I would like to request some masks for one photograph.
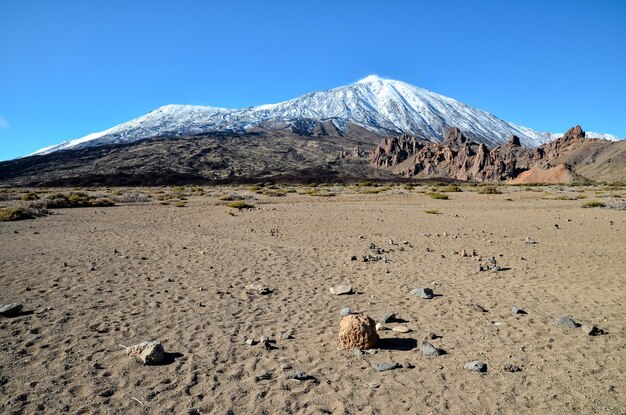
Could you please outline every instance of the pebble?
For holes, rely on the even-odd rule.
[[[388,328],[382,324],[380,323],[376,323],[376,327],[375,325],[376,331],[381,331],[388,330]]]
[[[6,317],[14,317],[19,315],[22,310],[23,306],[21,303],[12,303],[8,304],[0,305],[0,315]]]
[[[430,343],[426,341],[422,341],[419,346],[420,350],[424,356],[428,357],[432,357],[439,356],[443,354],[442,350],[435,347]]]
[[[470,308],[472,311],[484,313],[488,311],[483,307],[478,304],[474,303],[472,303],[471,305],[470,303]]]
[[[506,372],[510,372],[512,373],[522,371],[522,368],[513,364],[508,363],[508,364],[503,365],[503,366],[502,370]]]
[[[513,314],[528,314],[525,311],[515,306],[513,306],[511,310]]]
[[[349,294],[353,293],[353,286],[350,284],[342,284],[331,287],[330,286],[329,290],[332,294],[337,295],[342,295]]]
[[[424,299],[432,299],[434,296],[433,290],[429,288],[417,288],[411,291],[412,296],[413,295]]]
[[[368,248],[371,249],[375,249],[376,247],[377,246],[373,243],[371,241],[368,245]]]
[[[252,346],[256,343],[254,339],[250,338],[249,338],[245,340],[245,343],[251,346]]]
[[[401,326],[396,326],[392,328],[392,331],[400,333],[407,333],[411,331],[412,330],[403,325],[399,325]]]
[[[351,255],[351,261],[356,261],[357,260],[357,256],[353,255],[352,257]]]
[[[376,382],[368,382],[368,386],[373,389],[376,389],[380,387],[380,384]]]
[[[525,241],[526,244],[536,244],[536,241],[532,239],[529,237],[527,237]]]
[[[587,335],[591,336],[595,336],[604,332],[596,326],[594,325],[583,325],[581,328],[583,332]]]
[[[431,340],[435,340],[436,339],[440,337],[433,332],[429,332],[427,336],[427,338]]]
[[[556,326],[572,329],[574,329],[580,327],[580,324],[574,321],[571,317],[567,316],[563,316],[555,321]]]
[[[91,367],[96,370],[99,370],[103,368],[102,365],[97,362],[96,362],[92,364]]]
[[[272,378],[272,374],[268,372],[267,372],[259,375],[255,376],[255,382],[259,382],[265,380],[269,380]]]
[[[487,365],[484,363],[480,361],[471,361],[467,363],[464,366],[465,369],[474,371],[479,372],[486,372],[487,370]]]
[[[402,367],[399,363],[395,362],[383,362],[381,363],[372,363],[372,368],[377,371],[380,372],[392,370]]]
[[[343,318],[344,317],[351,314],[352,312],[350,308],[349,307],[345,307],[340,310],[340,314]]]
[[[288,340],[293,339],[292,335],[290,333],[286,332],[281,334],[281,338],[284,340]]]
[[[312,380],[316,379],[315,378],[302,371],[297,371],[297,370],[291,372],[287,374],[287,379],[301,381]]]

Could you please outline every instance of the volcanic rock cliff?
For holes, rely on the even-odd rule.
[[[543,179],[537,181],[562,182],[586,179],[575,172],[576,168],[591,164],[594,160],[588,160],[589,154],[615,153],[619,146],[617,170],[619,177],[626,176],[623,145],[605,140],[585,138],[585,133],[579,125],[567,131],[562,137],[534,149],[521,146],[519,138],[513,135],[505,144],[489,149],[484,144],[471,141],[456,127],[447,129],[444,140],[440,143],[427,142],[405,135],[385,139],[370,155],[372,164],[406,177],[424,178],[436,177],[489,182],[519,179],[515,182],[527,182],[537,178]],[[590,177],[596,175],[591,171]]]

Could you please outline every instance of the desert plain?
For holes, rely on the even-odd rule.
[[[403,414],[626,414],[626,210],[582,206],[591,201],[622,202],[626,188],[599,186],[499,186],[497,194],[482,194],[469,185],[448,193],[427,184],[418,186],[238,186],[178,188],[75,189],[115,200],[115,206],[57,209],[40,218],[0,223],[0,304],[20,302],[24,309],[15,317],[0,317],[0,414]],[[392,312],[397,321],[385,323],[377,346],[369,351],[342,350],[337,336],[344,306],[378,320]],[[167,353],[163,365],[145,365],[126,355],[123,347],[158,339]],[[583,325],[595,325],[600,333],[591,336],[583,328],[568,329],[554,323],[564,315]],[[418,345],[432,333],[429,343],[447,353],[425,358]],[[351,283],[354,293],[334,296],[328,287]],[[417,298],[412,289],[429,286],[437,296],[431,299]],[[463,368],[474,359],[485,363],[488,371],[480,373]],[[480,263],[493,256],[500,270],[479,271]],[[371,366],[388,361],[400,364],[397,369],[379,372]],[[40,197],[69,189],[29,189]],[[24,202],[6,197],[0,207],[10,207]],[[403,333],[391,330],[400,324],[411,330]],[[242,209],[227,207],[234,202],[250,205]],[[4,194],[26,192],[19,189],[4,189]],[[304,372],[303,380],[291,379],[296,372]],[[523,309],[527,314],[513,314],[512,307]],[[449,198],[432,198],[433,191]]]

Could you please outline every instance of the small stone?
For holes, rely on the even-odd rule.
[[[340,310],[340,314],[343,318],[344,317],[351,314],[352,312],[350,308],[349,307],[345,307]]]
[[[508,364],[503,365],[502,369],[503,371],[512,373],[522,371],[522,370],[520,367],[513,364],[508,363]]]
[[[511,310],[513,314],[528,314],[525,311],[515,306],[513,306]]]
[[[267,336],[261,336],[259,340],[261,344],[262,343],[266,343],[270,341],[269,337]]]
[[[388,328],[382,324],[377,322],[375,327],[377,332],[380,331],[388,330]]]
[[[96,362],[92,364],[91,367],[96,370],[99,370],[103,368],[98,362]]]
[[[376,382],[368,382],[368,386],[373,389],[376,389],[380,387],[380,384]]]
[[[471,361],[467,363],[464,366],[465,369],[474,371],[479,372],[486,372],[487,370],[487,365],[484,363],[480,361]]]
[[[368,245],[368,248],[371,249],[375,249],[376,247],[377,246],[373,243],[371,241]]]
[[[412,330],[403,325],[399,325],[401,326],[396,326],[392,328],[392,331],[400,333],[407,333],[411,331]]]
[[[401,246],[399,247],[398,248],[399,251],[403,251],[406,249],[402,246]]]
[[[532,239],[529,237],[527,237],[525,241],[526,244],[536,244],[536,241]]]
[[[396,321],[397,318],[395,314],[393,313],[387,313],[383,315],[380,320],[380,323],[384,323],[383,324],[392,322]]]
[[[297,370],[291,372],[287,374],[287,379],[301,381],[312,380],[316,379],[315,378],[302,371],[297,371]]]
[[[0,305],[0,315],[6,317],[14,317],[20,315],[21,311],[22,311],[23,305],[20,303],[12,303],[8,304]]]
[[[259,375],[255,376],[255,382],[261,382],[259,381],[269,380],[272,378],[272,374],[268,372],[267,372]]]
[[[432,299],[434,296],[433,290],[429,288],[415,288],[415,289],[411,291],[411,294],[418,297],[425,299]]]
[[[284,340],[288,340],[293,339],[292,335],[289,333],[286,332],[281,334],[281,338]]]
[[[364,352],[357,348],[355,348],[354,350],[353,348],[353,353],[355,356],[360,358],[361,357],[364,355]]]
[[[429,332],[427,336],[426,337],[431,340],[435,340],[436,339],[440,337],[438,336],[433,332]]]
[[[373,369],[379,372],[387,371],[396,369],[401,367],[400,363],[394,362],[383,362],[381,363],[372,363],[372,365],[371,365]]]
[[[133,357],[140,361],[145,365],[152,365],[162,363],[165,357],[165,353],[163,347],[159,341],[152,341],[148,342],[144,342],[126,348],[126,354],[131,357]]]
[[[390,240],[387,241],[387,244],[390,245],[394,245],[394,241],[390,239]]]
[[[582,325],[581,330],[587,335],[591,336],[595,336],[603,333],[603,331],[596,326],[594,325],[588,325],[584,324],[586,325]]]
[[[292,365],[290,364],[282,364],[281,366],[281,370],[283,370],[283,371],[292,369]]]
[[[341,295],[352,294],[353,292],[353,286],[350,284],[340,284],[342,285],[337,285],[333,287],[330,287],[329,290],[332,294],[337,295]]]
[[[439,356],[443,354],[443,351],[440,349],[435,347],[430,343],[426,341],[422,341],[419,346],[420,350],[424,356],[429,357],[434,357]]]
[[[401,362],[401,367],[407,369],[411,369],[415,367],[414,365],[408,362],[403,362],[402,364]]]
[[[475,312],[479,312],[484,313],[488,311],[483,307],[478,304],[474,303],[473,303],[471,304],[470,305],[470,309]]]
[[[352,257],[351,255],[351,261],[356,261],[357,260],[357,256],[353,255]]]
[[[245,340],[245,343],[250,346],[252,346],[256,343],[254,339],[253,338],[249,338]]]
[[[571,317],[568,316],[564,316],[560,318],[555,321],[556,326],[572,329],[574,329],[580,327],[580,324],[574,321]]]

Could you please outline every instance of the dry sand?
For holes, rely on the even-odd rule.
[[[292,194],[279,198],[262,197],[254,202],[260,209],[238,212],[232,217],[218,201],[219,188],[213,196],[191,197],[187,208],[152,204],[59,210],[58,214],[34,220],[0,223],[0,303],[20,301],[30,313],[0,320],[0,413],[143,414],[252,414],[271,413],[396,414],[626,414],[626,212],[580,208],[583,201],[543,200],[543,194],[518,190],[496,196],[454,192],[449,200],[431,200],[427,195],[398,189],[379,195],[359,195],[347,191],[331,199]],[[358,357],[351,351],[338,350],[339,310],[346,306],[377,319],[386,312],[396,313],[412,331],[404,334],[384,330],[379,352]],[[158,338],[170,354],[166,365],[146,367],[126,356],[121,346]],[[564,315],[599,326],[609,334],[594,336],[554,326],[555,319]],[[453,253],[463,249],[497,259],[499,265],[510,269],[495,273],[478,271],[479,262]],[[367,255],[369,241],[388,250],[389,263],[351,261],[351,255]],[[417,345],[430,331],[442,336],[431,342],[449,353],[435,358],[422,357]],[[408,362],[415,367],[383,372],[373,371],[371,362]],[[344,282],[352,283],[358,293],[348,296],[332,296],[327,287]],[[409,295],[415,287],[431,287],[439,296],[427,301]],[[275,350],[245,344],[246,337],[275,339]],[[470,360],[481,360],[489,366],[484,376],[462,368]],[[316,378],[301,382],[287,379],[288,366]],[[265,296],[244,288],[253,283],[274,290]],[[513,374],[501,370],[508,362],[524,369]],[[528,311],[527,315],[513,315],[512,305]],[[488,311],[480,314],[469,307],[478,303]],[[386,245],[389,239],[411,245]],[[427,214],[423,210],[437,208],[441,214]],[[526,236],[538,243],[525,244]]]

